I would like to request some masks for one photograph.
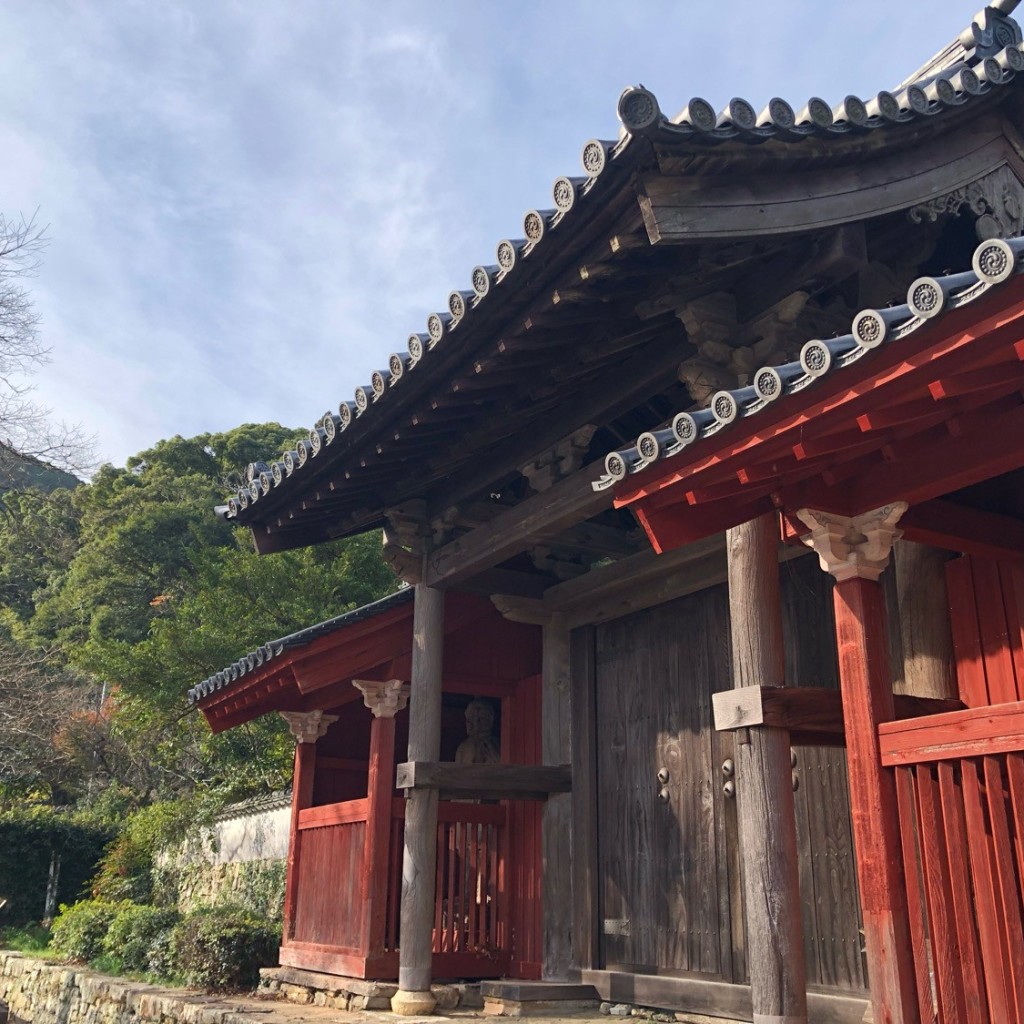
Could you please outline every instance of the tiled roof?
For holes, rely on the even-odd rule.
[[[207,678],[188,690],[189,703],[194,704],[218,691],[230,686],[248,674],[278,658],[287,651],[307,646],[318,639],[348,626],[384,613],[412,601],[414,591],[411,587],[400,590],[377,601],[265,644]]]
[[[885,344],[898,342],[947,312],[969,304],[1024,270],[1024,238],[985,241],[975,249],[970,270],[940,277],[922,277],[910,284],[906,303],[881,310],[865,309],[855,316],[848,334],[828,340],[810,340],[802,347],[799,360],[778,366],[765,366],[754,373],[748,386],[716,392],[705,407],[679,412],[666,428],[641,434],[633,446],[610,452],[605,459],[605,474],[591,486],[596,490],[606,489],[656,463],[676,457],[704,439],[730,428],[736,421],[754,416],[780,399],[814,385],[830,373],[841,371]]]
[[[393,389],[402,388],[435,349],[463,336],[472,326],[476,310],[530,275],[529,263],[536,252],[548,253],[554,238],[565,237],[566,225],[586,223],[601,195],[608,195],[650,151],[649,145],[635,146],[638,139],[664,147],[710,147],[729,142],[760,144],[770,140],[787,143],[861,135],[929,119],[943,111],[961,108],[1011,81],[1024,67],[1020,29],[1014,21],[986,7],[956,43],[957,62],[928,79],[918,80],[892,93],[884,91],[866,101],[850,95],[834,106],[814,97],[797,110],[781,98],[772,99],[759,114],[747,100],[734,98],[719,112],[703,98],[693,98],[679,115],[670,119],[663,115],[654,94],[641,86],[627,88],[619,98],[618,113],[624,132],[617,142],[590,140],[582,149],[583,177],[558,177],[552,188],[553,208],[529,210],[523,220],[523,238],[503,240],[497,244],[495,265],[474,267],[470,275],[471,289],[451,291],[445,310],[427,316],[426,331],[410,335],[406,351],[390,354],[386,368],[372,373],[370,383],[356,388],[352,398],[341,401],[337,412],[327,411],[301,442],[271,463],[255,462],[246,467],[246,484],[216,510],[225,518],[246,524],[257,520],[256,506],[275,493],[282,495],[310,479],[324,455],[345,431],[362,432]]]

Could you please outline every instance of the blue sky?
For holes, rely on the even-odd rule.
[[[525,210],[549,206],[551,182],[561,174],[579,174],[579,149],[588,138],[616,136],[615,104],[622,87],[643,82],[671,114],[699,94],[719,108],[737,94],[760,106],[778,94],[798,108],[813,94],[835,103],[851,92],[866,97],[901,80],[967,26],[976,8],[958,0],[928,2],[636,2],[489,3],[310,0],[163,0],[7,0],[0,9],[0,209],[8,216],[35,212],[49,227],[50,247],[32,290],[53,360],[36,378],[38,399],[96,436],[101,458],[116,463],[161,438],[269,420],[305,427],[370,378],[455,288],[467,288],[473,265],[492,262],[497,241],[518,235]]]

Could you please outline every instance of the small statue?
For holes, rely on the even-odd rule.
[[[455,757],[455,762],[461,764],[491,764],[500,762],[500,745],[498,739],[492,735],[494,720],[494,711],[488,702],[478,698],[472,700],[466,707],[465,713],[467,737],[458,746]]]

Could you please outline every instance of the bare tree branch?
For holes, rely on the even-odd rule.
[[[34,386],[30,379],[50,358],[50,351],[40,340],[39,315],[24,282],[38,272],[47,243],[46,227],[36,224],[36,217],[12,219],[0,213],[0,450],[0,476],[4,475],[3,455],[13,458],[16,453],[74,473],[87,473],[96,466],[94,439],[85,436],[80,427],[52,422],[51,411],[30,399]]]

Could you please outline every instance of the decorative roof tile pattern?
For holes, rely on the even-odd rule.
[[[625,89],[618,102],[618,116],[625,131],[619,141],[589,140],[580,154],[585,176],[556,178],[552,190],[553,209],[529,210],[523,219],[523,238],[505,239],[497,244],[495,265],[473,267],[470,289],[450,292],[445,311],[428,315],[425,332],[410,334],[406,351],[389,355],[387,368],[374,372],[369,383],[355,389],[353,399],[341,401],[337,413],[327,411],[299,444],[272,463],[252,462],[246,469],[246,484],[216,510],[222,517],[244,523],[257,521],[256,506],[279,488],[285,493],[309,475],[312,466],[345,431],[356,431],[395,387],[403,387],[416,369],[439,346],[467,329],[481,304],[500,301],[499,295],[522,273],[525,262],[573,223],[584,223],[600,195],[622,180],[650,147],[633,145],[637,139],[663,146],[677,145],[711,147],[732,141],[757,145],[771,140],[786,143],[864,134],[928,119],[947,110],[958,109],[1008,84],[1024,67],[1021,29],[1012,19],[993,11],[988,18],[1000,30],[978,29],[978,18],[959,38],[970,42],[956,51],[963,59],[928,79],[917,80],[893,93],[882,91],[866,102],[852,95],[833,106],[814,96],[797,111],[781,98],[773,98],[759,113],[743,98],[734,98],[719,112],[703,98],[693,98],[680,114],[670,120],[662,113],[655,95],[641,85]]]
[[[592,484],[594,490],[605,490],[658,462],[677,456],[702,440],[725,430],[738,420],[753,416],[786,395],[791,395],[817,383],[829,373],[848,367],[884,344],[900,341],[946,312],[971,303],[1024,270],[1024,237],[1010,240],[996,239],[982,242],[974,252],[971,270],[941,277],[921,277],[911,284],[904,304],[881,310],[865,309],[855,316],[849,333],[829,340],[810,340],[802,347],[799,360],[782,365],[762,367],[752,375],[750,385],[713,394],[707,407],[678,413],[667,428],[643,433],[631,447],[610,452],[605,459],[605,474]]]
[[[307,646],[316,640],[348,626],[384,613],[412,601],[415,590],[411,587],[400,590],[377,601],[265,644],[207,678],[188,690],[189,705],[193,705],[219,691],[234,684],[248,674],[278,658],[287,651]]]

